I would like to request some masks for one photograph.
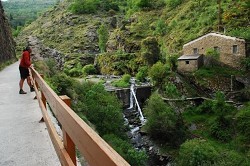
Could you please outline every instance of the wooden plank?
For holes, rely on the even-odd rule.
[[[55,115],[65,130],[78,148],[81,153],[82,153],[89,164],[95,166],[101,166],[105,165],[112,166],[118,165],[121,166],[125,166],[129,165],[124,159],[105,142],[100,136],[81,119],[75,112],[64,103],[46,83],[39,75],[35,70],[33,70],[34,76],[37,82],[44,94],[47,100]]]
[[[65,149],[61,140],[58,134],[57,133],[55,128],[49,116],[45,106],[42,100],[38,90],[36,86],[37,85],[34,85],[37,98],[39,105],[41,109],[46,126],[53,144],[56,152],[62,165],[65,166],[73,166],[74,164],[71,159],[69,155]]]
[[[76,151],[74,142],[72,140],[64,128],[62,128],[63,134],[63,142],[64,146],[72,161],[75,165],[77,165],[76,162]],[[61,100],[63,100],[70,108],[71,104],[71,100],[68,96],[64,95],[65,96],[60,96]]]

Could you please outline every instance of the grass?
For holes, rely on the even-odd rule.
[[[213,67],[203,67],[198,70],[194,73],[195,76],[199,78],[212,78],[216,76],[216,77],[220,76],[218,77],[225,77],[230,78],[232,74],[233,75],[242,75],[243,73],[243,72],[238,70],[226,67],[215,66]]]

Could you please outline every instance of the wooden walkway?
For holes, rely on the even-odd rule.
[[[61,165],[55,152],[54,148],[52,144],[45,123],[38,123],[42,116],[37,100],[33,100],[35,94],[33,91],[32,93],[28,91],[29,89],[26,82],[25,83],[24,90],[28,92],[27,94],[23,95],[18,94],[19,88],[19,78],[18,61],[0,72],[0,165],[3,166],[57,166]]]

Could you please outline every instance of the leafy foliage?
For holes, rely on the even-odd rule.
[[[146,66],[142,66],[144,67],[139,68],[139,70],[137,74],[136,75],[136,80],[143,82],[145,81],[147,76],[148,76],[148,67]]]
[[[87,13],[85,14],[95,13],[97,10],[97,8],[100,2],[97,0],[75,0],[73,4],[71,4],[70,8],[73,13],[79,14],[83,14]]]
[[[169,145],[173,146],[177,146],[181,144],[185,139],[186,135],[185,128],[180,118],[170,106],[165,103],[164,102],[158,93],[155,93],[151,95],[150,99],[149,99],[145,108],[145,115],[147,116],[146,129],[152,138],[163,143],[169,143]]]
[[[147,161],[147,156],[145,151],[138,151],[133,148],[133,146],[126,141],[123,140],[114,135],[104,135],[104,137],[103,137],[118,153],[123,157],[132,165],[145,165],[146,159]]]
[[[126,73],[130,73],[132,74],[137,71],[138,67],[138,65],[136,61],[137,58],[135,54],[126,53],[118,50],[117,52],[111,53],[104,53],[100,55],[97,57],[98,61],[98,65],[100,66],[100,70],[102,74],[107,74],[122,75]]]
[[[119,11],[119,6],[120,2],[123,2],[120,0],[74,0],[74,3],[71,4],[70,9],[73,13],[80,14],[90,14],[95,13],[99,10],[108,11],[110,10]]]
[[[85,75],[94,74],[96,73],[96,70],[93,64],[88,64],[90,65],[85,65],[82,69],[82,71]]]
[[[204,140],[194,139],[193,140],[189,140],[182,144],[180,148],[178,160],[178,165],[189,166],[208,165],[212,165],[217,161],[220,154],[218,152],[214,146],[209,142]]]
[[[241,63],[244,67],[246,71],[250,71],[250,58],[248,57],[249,58],[245,58],[244,61],[243,59]]]
[[[158,35],[162,35],[162,36],[166,34],[167,30],[167,26],[165,22],[163,21],[165,20],[159,19],[156,24],[156,27],[154,33]]]
[[[168,6],[172,8],[175,8],[182,3],[183,0],[166,0],[167,7]]]
[[[162,85],[162,82],[163,84],[165,78],[167,75],[168,71],[166,65],[162,64],[164,63],[158,62],[152,66],[149,70],[148,74],[150,78],[151,78],[155,85]]]
[[[63,73],[59,73],[53,76],[53,77],[48,79],[50,85],[57,94],[62,95],[69,95],[67,96],[72,97],[72,92],[71,94],[72,90],[73,92],[74,86],[75,81],[70,78],[70,77]]]
[[[179,96],[180,95],[176,86],[174,85],[176,84],[171,83],[167,83],[166,85],[165,92],[166,96],[167,96],[171,98],[175,98]]]
[[[232,119],[230,118],[224,118],[226,117],[218,116],[220,117],[215,117],[217,118],[213,121],[212,121],[210,129],[210,134],[215,138],[221,141],[227,142],[231,140],[232,138],[232,132],[233,134],[232,127],[232,122],[231,124]]]
[[[226,166],[243,165],[245,166],[249,164],[249,160],[241,156],[237,153],[233,151],[229,151],[225,149],[221,148],[217,148],[211,141],[198,139],[187,140],[183,145],[182,143],[179,153],[178,159],[177,161],[178,165],[183,166],[197,166],[201,165],[206,166],[217,166],[215,165]]]
[[[83,74],[82,70],[83,68],[81,64],[79,63],[77,63],[73,68],[69,69],[68,68],[64,68],[64,72],[68,75],[74,77],[78,77],[82,75]]]
[[[83,106],[82,111],[86,116],[89,121],[94,124],[97,130],[101,136],[112,133],[119,136],[123,136],[123,130],[124,126],[123,123],[123,119],[121,107],[121,104],[116,97],[108,92],[104,89],[103,85],[99,84],[93,84],[95,85],[88,84],[84,84],[80,87],[78,87],[78,91],[80,101],[84,104],[84,108]]]
[[[2,3],[7,16],[13,29],[16,30],[15,35],[19,35],[18,34],[17,32],[21,29],[17,27],[23,27],[26,23],[30,23],[30,22],[35,20],[39,15],[41,13],[45,11],[50,7],[51,7],[55,4],[57,0],[42,0],[44,1],[38,0],[10,0],[8,1],[3,1]]]
[[[128,74],[124,74],[121,80],[115,81],[111,84],[117,87],[124,87],[124,88],[129,86],[131,84],[129,83],[130,81],[131,76]]]
[[[106,26],[107,25],[102,24],[97,31],[98,33],[99,43],[99,47],[101,51],[102,52],[106,52],[106,44],[108,40],[109,35],[108,30]]]
[[[250,119],[249,121],[250,117],[250,104],[247,104],[244,108],[239,111],[236,115],[237,128],[240,134],[244,135],[247,138],[249,138],[250,136]],[[249,144],[250,140],[249,139],[246,139]]]

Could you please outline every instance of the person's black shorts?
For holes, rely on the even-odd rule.
[[[29,69],[24,67],[19,66],[19,68],[21,79],[25,79],[30,76],[29,73]]]

